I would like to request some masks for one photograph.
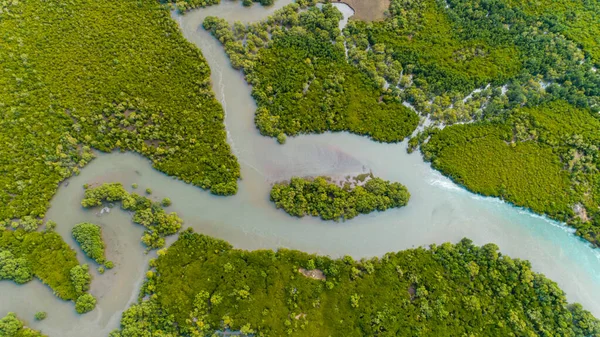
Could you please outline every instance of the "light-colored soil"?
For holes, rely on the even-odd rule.
[[[573,206],[573,210],[582,221],[586,222],[590,220],[587,214],[587,212],[585,208],[582,204],[579,203]]]
[[[356,12],[351,18],[366,21],[379,21],[385,19],[385,13],[388,9],[390,4],[390,0],[345,0],[339,1],[335,1],[340,2],[347,4]]]
[[[318,269],[308,270],[303,268],[299,268],[298,271],[306,277],[307,277],[318,280],[326,280],[326,277],[322,271]]]

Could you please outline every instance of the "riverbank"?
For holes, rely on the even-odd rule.
[[[139,241],[144,228],[131,224],[131,215],[116,209],[98,218],[93,210],[86,211],[80,207],[84,183],[117,181],[128,187],[137,182],[140,191],[151,187],[153,200],[169,197],[174,203],[169,210],[176,211],[184,220],[184,227],[191,226],[197,232],[228,241],[236,248],[252,250],[284,247],[335,257],[349,255],[355,258],[381,256],[387,252],[445,242],[456,242],[467,236],[478,245],[494,242],[503,254],[531,261],[533,271],[542,273],[556,282],[565,291],[570,302],[579,302],[596,316],[600,316],[600,254],[573,235],[570,229],[558,223],[511,206],[497,199],[477,196],[461,188],[428,166],[418,153],[406,154],[406,143],[386,144],[373,142],[366,138],[346,133],[330,133],[292,137],[282,147],[272,139],[260,136],[254,124],[255,104],[240,72],[232,69],[221,45],[200,27],[205,15],[225,16],[231,22],[237,20],[254,21],[265,17],[278,7],[285,5],[287,0],[278,0],[272,8],[245,8],[237,3],[224,2],[218,6],[192,11],[177,19],[186,37],[200,48],[211,69],[212,88],[224,107],[228,140],[241,164],[242,177],[237,196],[219,197],[165,175],[152,168],[150,161],[133,153],[101,154],[59,189],[46,216],[58,223],[57,230],[71,247],[79,250],[69,234],[73,224],[87,221],[101,224],[106,235],[107,259],[115,261],[115,268],[103,275],[94,275],[91,292],[98,298],[97,309],[83,316],[76,315],[71,303],[61,302],[42,283],[34,281],[24,286],[17,286],[10,282],[0,282],[0,315],[12,310],[36,328],[53,337],[104,336],[118,325],[122,310],[135,300],[150,257]],[[383,179],[402,182],[411,193],[411,201],[406,207],[357,217],[343,224],[328,223],[312,218],[296,219],[276,210],[269,201],[269,181],[288,179],[292,176],[347,175],[369,171]],[[32,322],[29,318],[42,309],[50,314],[45,321]],[[87,261],[80,252],[79,261]]]

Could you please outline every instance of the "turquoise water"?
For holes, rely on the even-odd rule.
[[[47,216],[59,223],[58,230],[72,246],[77,248],[70,236],[71,226],[83,221],[96,222],[104,228],[109,258],[117,267],[103,275],[95,275],[91,291],[99,299],[96,311],[80,316],[75,313],[73,304],[56,299],[48,288],[35,280],[21,287],[9,282],[0,282],[0,315],[13,311],[50,336],[105,336],[118,325],[121,313],[136,297],[148,260],[139,242],[143,230],[130,222],[130,215],[117,209],[98,217],[99,210],[83,210],[79,205],[85,184],[120,180],[126,187],[137,182],[141,194],[147,186],[153,189],[152,198],[159,200],[167,196],[174,202],[169,210],[178,212],[187,225],[199,232],[229,241],[236,247],[249,249],[285,247],[334,256],[369,257],[413,247],[458,240],[467,236],[477,244],[496,243],[504,254],[530,260],[534,270],[545,274],[559,284],[570,300],[579,302],[600,317],[600,253],[573,235],[570,229],[558,223],[511,206],[496,199],[477,196],[459,187],[423,162],[420,154],[406,154],[406,144],[381,144],[347,133],[312,135],[289,138],[285,145],[278,145],[275,140],[260,136],[253,124],[255,105],[241,73],[232,69],[219,43],[199,26],[206,15],[224,16],[231,20],[258,20],[274,10],[255,6],[249,9],[232,2],[225,2],[218,6],[191,12],[177,19],[185,36],[202,50],[211,67],[214,92],[225,108],[228,139],[243,168],[239,193],[231,197],[218,197],[153,170],[148,160],[131,153],[101,154],[66,185],[60,187]],[[381,178],[404,183],[412,194],[408,207],[360,216],[348,222],[324,222],[314,218],[294,218],[274,208],[268,198],[271,183],[294,176],[329,175],[340,177],[371,171]],[[33,314],[41,309],[48,312],[48,318],[41,322],[33,322]],[[278,0],[275,6],[282,7],[286,1]]]

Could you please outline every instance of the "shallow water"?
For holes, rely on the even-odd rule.
[[[72,226],[85,220],[103,225],[109,257],[117,267],[103,275],[95,275],[91,292],[99,298],[97,310],[78,317],[72,303],[60,301],[37,280],[21,287],[9,282],[0,282],[0,316],[11,310],[50,336],[105,336],[118,325],[121,313],[136,296],[149,259],[139,242],[143,230],[130,222],[130,215],[116,208],[100,217],[96,215],[101,209],[83,210],[79,205],[84,183],[120,181],[127,187],[138,182],[140,192],[150,186],[157,201],[167,196],[174,202],[169,210],[178,212],[187,225],[199,232],[229,241],[236,247],[250,249],[285,247],[334,256],[353,255],[356,259],[433,243],[455,242],[467,236],[477,244],[496,243],[505,254],[531,261],[533,269],[555,280],[572,301],[578,302],[600,317],[600,260],[598,252],[572,234],[572,230],[557,223],[494,199],[477,196],[459,187],[423,162],[419,154],[406,154],[406,144],[384,144],[346,133],[313,135],[290,138],[282,147],[273,139],[260,136],[253,123],[255,104],[241,73],[231,68],[221,45],[200,27],[207,14],[225,17],[232,22],[236,20],[248,21],[261,19],[289,2],[278,0],[274,7],[266,10],[258,5],[249,8],[227,1],[218,6],[191,12],[177,19],[186,37],[201,49],[211,68],[214,91],[225,107],[228,139],[241,164],[243,177],[237,196],[218,197],[155,171],[146,159],[131,153],[101,154],[66,185],[60,187],[47,216],[59,223],[58,230],[73,247],[77,247],[69,235]],[[270,183],[293,176],[328,175],[342,176],[370,171],[382,178],[406,184],[412,196],[407,207],[358,217],[347,222],[331,223],[312,218],[296,219],[275,208],[269,201]],[[34,323],[33,314],[41,310],[48,311],[48,319]]]

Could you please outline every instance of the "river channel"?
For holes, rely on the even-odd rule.
[[[75,177],[60,186],[46,217],[59,223],[57,230],[78,253],[80,260],[95,265],[83,256],[69,233],[76,223],[87,221],[102,225],[107,246],[107,258],[115,262],[115,268],[102,275],[93,270],[92,294],[98,298],[98,307],[82,317],[76,314],[73,303],[57,299],[50,289],[36,280],[21,286],[8,282],[0,282],[0,316],[12,310],[31,326],[52,337],[106,336],[117,327],[122,311],[135,301],[151,254],[146,255],[140,241],[142,228],[131,223],[131,216],[115,207],[110,213],[99,214],[101,209],[83,210],[80,205],[83,184],[118,181],[128,187],[137,182],[140,192],[149,187],[154,191],[151,197],[157,200],[168,197],[174,202],[168,211],[175,211],[185,220],[185,227],[193,227],[195,231],[223,239],[240,248],[253,249],[285,247],[334,256],[350,255],[356,258],[377,256],[385,253],[434,243],[453,242],[467,236],[477,244],[496,243],[504,254],[531,261],[533,269],[556,281],[567,294],[569,301],[582,303],[585,308],[600,318],[600,252],[573,235],[573,231],[561,224],[512,206],[494,198],[480,197],[459,187],[430,167],[418,153],[406,154],[406,142],[398,144],[382,144],[348,133],[310,135],[288,138],[286,145],[279,145],[274,139],[260,136],[254,125],[255,104],[241,73],[233,69],[219,42],[201,28],[204,17],[211,15],[225,18],[232,23],[237,20],[247,22],[263,19],[291,1],[277,0],[274,6],[267,9],[257,5],[247,9],[238,2],[225,0],[220,5],[189,12],[183,16],[175,15],[185,37],[200,48],[210,67],[214,92],[225,108],[228,141],[241,164],[242,175],[237,196],[217,197],[154,170],[149,161],[133,153],[100,154]],[[379,177],[405,184],[412,195],[407,207],[357,217],[347,222],[325,222],[309,217],[298,219],[289,216],[268,201],[271,183],[295,176],[330,175],[340,177],[371,171]],[[36,311],[48,311],[48,318],[40,322],[33,321]],[[353,11],[345,5],[336,4],[348,16]]]

